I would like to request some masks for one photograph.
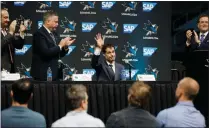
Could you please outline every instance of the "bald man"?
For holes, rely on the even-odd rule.
[[[197,81],[191,78],[187,77],[186,77],[180,81],[176,90],[176,98],[178,102],[175,106],[161,111],[157,116],[157,119],[161,122],[164,127],[205,127],[205,119],[203,115],[194,107],[193,101],[198,93],[199,91],[199,85]]]

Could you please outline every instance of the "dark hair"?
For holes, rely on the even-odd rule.
[[[130,105],[141,107],[147,107],[148,104],[151,97],[151,90],[150,86],[149,86],[143,82],[137,81],[136,83],[135,81],[129,89],[129,96],[128,101]]]
[[[58,16],[57,12],[56,12],[52,10],[53,11],[49,11],[45,13],[44,12],[43,19],[44,24],[48,19],[49,17],[54,16]]]
[[[106,53],[106,49],[109,48],[113,48],[115,47],[111,44],[105,44],[104,46],[103,44],[102,51],[104,53]]]
[[[86,87],[84,85],[78,84],[80,85],[76,84],[78,85],[73,85],[68,89],[66,93],[67,99],[69,103],[69,108],[70,110],[74,110],[80,107],[82,100],[84,100],[88,97],[86,97],[87,92],[86,91]]]
[[[29,79],[20,79],[16,81],[12,84],[13,98],[13,100],[19,103],[20,104],[26,104],[29,100],[33,91],[33,86],[30,81]]]
[[[203,17],[208,17],[209,20],[209,16],[206,14],[202,14],[198,16],[197,23],[199,23],[199,20]]]

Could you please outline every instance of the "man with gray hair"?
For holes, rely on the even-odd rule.
[[[67,99],[69,103],[69,109],[70,111],[63,117],[52,124],[52,127],[105,127],[103,122],[99,119],[92,116],[87,113],[88,105],[88,97],[86,87],[83,85],[74,85],[68,89],[66,95],[67,95]]]
[[[178,103],[173,107],[166,109],[162,111],[157,115],[157,119],[165,126],[163,127],[205,127],[205,119],[203,115],[194,107],[193,101],[198,93],[199,91],[199,85],[197,81],[191,78],[187,77],[186,77],[180,81],[176,90],[176,97],[178,101]]]

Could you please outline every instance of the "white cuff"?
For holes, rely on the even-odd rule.
[[[101,49],[97,47],[96,47],[94,51],[94,55],[100,55],[101,51]]]
[[[24,34],[20,34],[20,36],[23,40],[24,38]]]
[[[60,50],[62,50],[62,48],[59,44],[58,46],[60,47]]]
[[[190,42],[189,44],[186,40],[186,45],[189,46],[190,44]]]

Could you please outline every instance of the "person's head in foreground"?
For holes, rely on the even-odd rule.
[[[187,77],[183,79],[178,83],[176,91],[176,99],[179,101],[193,101],[198,93],[199,91],[199,85],[197,81],[191,78]]]
[[[151,90],[150,86],[149,86],[143,82],[138,81],[134,83],[133,84],[129,89],[128,100],[129,105],[133,106],[137,106],[143,108],[147,106],[149,102],[151,95]]]

